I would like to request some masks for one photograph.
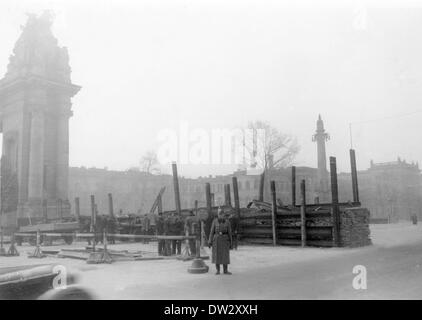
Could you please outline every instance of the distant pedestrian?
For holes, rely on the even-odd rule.
[[[210,248],[212,245],[212,263],[216,265],[216,275],[220,274],[220,265],[223,264],[223,270],[224,274],[232,274],[228,270],[228,264],[230,264],[230,250],[232,247],[232,235],[230,222],[224,215],[224,213],[220,206],[218,210],[218,217],[213,220],[210,232],[208,245],[209,244]]]

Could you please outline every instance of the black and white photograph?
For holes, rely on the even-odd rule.
[[[269,300],[422,300],[422,105],[422,1],[278,0],[1,0],[0,13],[0,300],[162,300],[161,306],[141,304],[172,320],[230,315],[234,318],[247,315],[266,320],[260,303]]]

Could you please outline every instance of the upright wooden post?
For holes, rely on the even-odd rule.
[[[205,185],[205,189],[206,205],[208,212],[209,216],[211,212],[212,203],[211,202],[211,190],[210,183],[206,183]]]
[[[356,162],[355,151],[354,149],[350,149],[350,153],[351,173],[352,182],[353,196],[353,202],[359,202],[358,182],[357,173]]]
[[[206,205],[208,214],[208,218],[206,220],[204,233],[205,231],[207,235],[208,234],[211,228],[212,220],[213,222],[214,217],[212,213],[212,199],[211,188],[210,183],[207,182],[205,185],[205,189]]]
[[[173,180],[173,182],[175,198],[176,211],[180,216],[181,212],[181,209],[180,196],[178,179],[177,166],[177,165],[174,161],[172,164]]]
[[[109,214],[111,218],[114,218],[114,214],[113,201],[112,194],[110,193],[108,193],[108,198],[109,210]]]
[[[237,177],[232,177],[233,190],[234,198],[234,203],[236,215],[237,218],[241,217],[240,216],[240,205],[238,188],[238,184]]]
[[[63,218],[63,210],[62,199],[59,198],[58,201],[58,205],[59,219],[62,220]]]
[[[227,206],[231,206],[231,199],[230,184],[226,184],[224,185],[225,197],[225,205]]]
[[[162,214],[163,210],[162,205],[162,196],[160,193],[158,200],[157,206],[157,210],[158,214]]]
[[[95,199],[94,195],[92,195],[90,196],[91,202],[91,223],[90,230],[91,232],[95,232],[96,218],[96,212]]]
[[[75,215],[78,221],[80,221],[80,202],[79,197],[75,197]]]
[[[44,198],[42,203],[43,205],[43,219],[44,223],[48,223],[48,213],[47,200],[45,199]]]
[[[300,185],[301,189],[301,208],[300,212],[301,216],[301,246],[304,247],[306,246],[307,237],[306,230],[306,184],[305,180],[302,180]]]
[[[258,199],[259,201],[263,202],[264,200],[264,190],[265,174],[265,170],[260,176],[259,192]]]
[[[292,166],[292,170],[291,185],[292,190],[291,191],[292,195],[291,193],[292,205],[293,207],[296,206],[296,167],[294,166]]]
[[[340,217],[339,210],[338,187],[337,176],[336,157],[330,157],[330,167],[331,183],[332,205],[332,210],[334,231],[333,238],[335,246],[340,246]]]
[[[277,242],[277,235],[276,224],[277,210],[276,191],[275,185],[275,181],[271,181],[270,185],[271,189],[272,203],[272,229],[273,245],[276,246]]]
[[[3,227],[1,223],[0,225],[0,256],[4,256],[6,255],[6,251],[3,246]]]

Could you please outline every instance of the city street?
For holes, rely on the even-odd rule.
[[[27,246],[20,247],[21,257],[0,258],[0,266],[46,263],[50,262],[61,263],[79,275],[80,284],[89,289],[98,299],[393,299],[418,299],[422,297],[422,225],[413,226],[408,221],[399,224],[381,225],[372,225],[371,230],[374,246],[360,248],[314,248],[241,246],[238,250],[231,253],[233,275],[215,275],[213,267],[208,259],[206,263],[211,266],[208,274],[191,274],[187,272],[191,261],[167,260],[133,261],[118,262],[108,265],[88,265],[85,261],[49,257],[42,259],[28,259],[25,254],[34,248]],[[364,265],[367,270],[367,290],[353,290],[352,281],[355,276],[352,272],[354,265]],[[125,243],[109,246],[113,249],[128,250],[153,250],[155,244]],[[72,247],[82,247],[84,243],[76,243]],[[47,247],[52,250],[57,247]]]

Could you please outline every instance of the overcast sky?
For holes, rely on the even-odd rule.
[[[53,31],[62,46],[68,46],[73,83],[83,86],[73,101],[74,116],[70,119],[70,165],[123,170],[136,165],[147,150],[157,148],[157,133],[166,128],[178,129],[181,121],[193,128],[213,129],[243,126],[250,120],[266,120],[280,130],[296,136],[301,148],[295,164],[316,167],[316,146],[311,140],[317,117],[321,114],[331,138],[327,145],[327,154],[337,156],[340,171],[349,171],[348,150],[350,146],[349,123],[352,122],[353,143],[357,153],[358,169],[367,169],[372,158],[375,162],[394,161],[399,156],[409,161],[422,161],[422,9],[417,7],[401,8],[393,1],[382,8],[375,2],[344,2],[334,7],[334,2],[316,6],[311,2],[247,1],[181,1],[7,1],[0,2],[0,78],[5,74],[9,56],[26,20],[26,12],[38,13],[50,8],[56,15]],[[220,166],[182,166],[178,171],[185,176],[205,175],[230,172],[234,167]]]

